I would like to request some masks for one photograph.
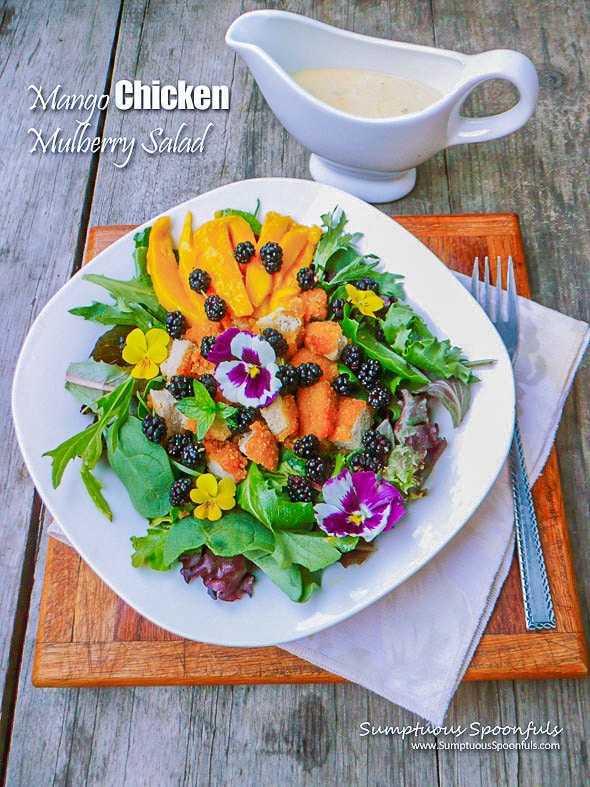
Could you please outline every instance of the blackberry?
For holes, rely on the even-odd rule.
[[[296,367],[290,364],[285,364],[279,367],[277,374],[278,379],[281,381],[283,393],[292,392],[298,387],[299,381],[299,375]]]
[[[372,388],[367,397],[367,403],[376,410],[387,407],[391,404],[393,397],[390,391],[382,385],[378,384]]]
[[[344,308],[346,301],[342,298],[336,298],[332,301],[331,308],[331,314],[333,318],[337,321],[343,320],[344,314]]]
[[[377,473],[385,466],[384,457],[375,455],[364,451],[357,455],[355,459],[357,467],[362,470],[368,470]]]
[[[392,449],[392,442],[383,434],[375,429],[370,429],[365,432],[362,438],[362,444],[366,452],[373,455],[384,457],[390,453]]]
[[[300,458],[307,459],[318,456],[320,447],[320,442],[316,435],[312,434],[309,434],[295,441],[293,448],[295,454]]]
[[[254,423],[258,416],[258,410],[253,407],[240,407],[228,423],[231,432],[234,436],[242,434],[247,431],[250,426]]]
[[[379,294],[379,287],[378,283],[374,280],[369,278],[363,278],[354,282],[354,286],[359,290],[363,291],[367,291],[372,290],[375,294]]]
[[[353,387],[353,383],[350,377],[347,373],[341,373],[333,380],[332,385],[335,392],[342,396],[348,396],[352,391]]]
[[[304,291],[308,291],[314,289],[317,284],[317,278],[312,265],[300,269],[296,276],[297,281],[301,290]]]
[[[372,389],[378,381],[381,374],[381,366],[379,362],[373,359],[369,359],[362,363],[357,375],[360,383],[368,390]]]
[[[308,479],[302,476],[292,475],[288,475],[287,482],[287,489],[289,497],[292,502],[312,502],[314,496],[312,484]]]
[[[181,433],[175,433],[168,439],[166,447],[169,456],[176,460],[180,460],[183,448],[191,442],[192,442],[192,438],[189,434]]]
[[[318,484],[322,484],[331,476],[334,469],[334,460],[329,457],[313,457],[307,460],[305,473],[307,478],[311,481]]]
[[[211,276],[204,270],[196,268],[189,274],[188,281],[190,287],[193,291],[203,293],[207,291],[211,284]]]
[[[190,501],[190,492],[193,487],[193,481],[185,475],[177,480],[170,486],[169,499],[171,507],[182,507]]]
[[[275,242],[267,242],[260,250],[260,258],[267,273],[272,274],[277,272],[281,269],[283,260],[283,251],[280,245]]]
[[[212,350],[216,340],[216,336],[204,336],[201,341],[200,348],[201,355],[206,359],[210,351]]]
[[[194,378],[182,375],[173,375],[165,386],[175,399],[180,400],[194,395],[193,380]]]
[[[319,381],[323,374],[322,368],[317,364],[313,362],[307,362],[302,364],[297,368],[299,381],[299,385],[303,387],[308,387],[313,385]]]
[[[199,376],[198,380],[205,388],[211,397],[213,400],[218,392],[218,386],[217,382],[212,374],[206,373]]]
[[[205,455],[205,449],[203,443],[195,443],[191,440],[188,444],[184,446],[181,453],[180,462],[187,467],[194,468],[203,462]]]
[[[285,356],[288,350],[288,343],[282,334],[277,330],[273,328],[265,328],[262,334],[262,338],[266,340],[273,348],[277,357],[281,357]]]
[[[255,253],[255,249],[253,245],[250,241],[245,241],[238,243],[233,252],[235,260],[239,263],[243,264],[247,264],[251,259]]]
[[[205,300],[204,306],[206,314],[209,320],[213,322],[219,322],[224,318],[227,312],[227,304],[219,295],[214,294],[208,296]]]
[[[340,357],[340,361],[346,366],[355,374],[357,375],[365,359],[364,351],[357,345],[349,344],[343,350]]]
[[[147,439],[155,443],[161,443],[166,434],[166,425],[164,419],[156,414],[147,414],[142,421],[142,430]]]
[[[185,318],[180,311],[173,311],[167,313],[165,321],[165,326],[168,333],[173,339],[181,339],[188,327],[188,324]]]

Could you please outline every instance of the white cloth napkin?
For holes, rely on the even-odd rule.
[[[467,668],[487,623],[510,567],[514,545],[512,500],[506,466],[485,500],[457,536],[429,563],[390,594],[356,615],[319,633],[283,646],[285,650],[373,691],[423,717],[435,725],[441,724],[453,695]],[[589,326],[522,298],[520,302],[520,347],[515,368],[519,421],[531,483],[538,477],[551,449],[566,398],[590,337]],[[51,522],[49,534],[67,540],[57,524]],[[466,277],[457,276],[466,284]]]

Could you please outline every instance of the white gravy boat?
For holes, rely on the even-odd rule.
[[[533,113],[538,95],[538,76],[528,57],[511,50],[494,50],[471,56],[451,51],[385,40],[348,32],[293,13],[270,10],[260,10],[243,14],[232,23],[226,34],[226,43],[244,59],[272,110],[285,128],[304,146],[311,151],[310,172],[315,180],[341,188],[369,202],[384,202],[401,198],[413,189],[416,178],[415,167],[446,147],[459,144],[491,140],[508,134],[522,127]],[[297,84],[289,74],[302,69],[325,67],[362,69],[392,74],[430,86],[442,94],[437,101],[419,112],[390,118],[366,118],[346,113],[321,101]],[[468,94],[479,84],[493,78],[506,79],[521,93],[518,103],[507,111],[493,116],[470,118],[461,116],[460,109]]]

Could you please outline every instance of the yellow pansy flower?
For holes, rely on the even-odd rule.
[[[218,479],[210,473],[206,473],[198,477],[196,484],[196,488],[191,491],[190,497],[197,505],[194,511],[195,517],[202,520],[207,519],[211,521],[215,521],[221,518],[223,510],[231,510],[236,504],[235,496],[236,488],[235,482],[229,478]]]
[[[362,315],[374,317],[376,313],[386,304],[376,293],[371,290],[364,291],[359,289],[348,283],[345,287],[347,294],[347,299]]]
[[[128,334],[122,353],[123,360],[127,363],[134,365],[130,376],[140,379],[151,379],[157,376],[159,372],[159,366],[168,356],[168,346],[170,339],[169,334],[164,330],[157,328],[150,329],[145,333],[137,327]]]

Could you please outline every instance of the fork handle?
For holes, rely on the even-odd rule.
[[[517,549],[520,566],[524,603],[526,627],[530,630],[542,630],[556,628],[554,611],[531,492],[525,464],[521,438],[518,424],[516,421],[510,454],[511,483],[514,503]]]

